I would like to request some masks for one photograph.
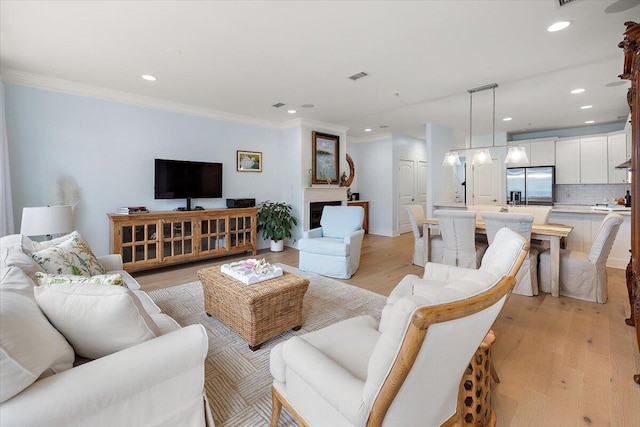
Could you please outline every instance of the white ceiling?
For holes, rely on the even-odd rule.
[[[583,126],[586,119],[600,124],[623,121],[627,115],[626,92],[629,84],[606,88],[622,72],[623,52],[617,45],[623,38],[624,22],[640,18],[640,0],[579,0],[560,8],[555,0],[507,1],[281,1],[226,2],[211,1],[0,1],[0,65],[5,76],[21,72],[31,73],[279,123],[302,117],[347,127],[349,136],[361,137],[394,131],[423,138],[427,121],[455,128],[458,138],[469,134],[469,89],[496,82],[496,132],[523,132]],[[473,135],[491,133],[491,92],[474,94]],[[570,20],[573,24],[563,32],[547,33],[546,27],[557,20]],[[346,77],[361,71],[371,74],[355,83]],[[140,74],[156,75],[157,82],[142,81]],[[571,96],[570,89],[585,87],[585,93]],[[271,105],[278,102],[287,104],[278,110]],[[581,105],[594,105],[591,110],[580,110]],[[508,123],[500,119],[506,115],[514,118]],[[315,108],[301,108],[302,104],[314,104]],[[286,112],[290,107],[298,111],[293,115]]]

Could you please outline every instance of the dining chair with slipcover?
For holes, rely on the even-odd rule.
[[[560,249],[559,294],[570,297],[600,303],[606,303],[608,298],[608,283],[606,262],[623,219],[622,215],[611,213],[604,218],[588,253],[580,251]],[[540,280],[540,289],[544,292],[551,293],[551,260],[549,251],[545,251],[540,254],[539,276]]]
[[[443,251],[443,264],[451,265],[468,268],[477,268],[480,264],[486,247],[480,245],[476,245],[475,233],[476,223],[476,215],[472,212],[457,210],[435,210],[434,215],[438,220],[439,227],[444,246]]]
[[[412,264],[423,267],[428,260],[425,259],[425,251],[423,231],[423,226],[422,224],[425,218],[425,215],[423,206],[419,204],[415,204],[411,205],[406,205],[405,209],[409,218],[414,238],[414,246]],[[441,236],[432,236],[430,240],[430,256],[432,261],[438,262],[442,262],[444,243]]]
[[[494,213],[488,212],[483,212],[482,217],[485,224],[489,247],[491,245],[498,230],[505,227],[512,229],[520,234],[531,244],[531,233],[534,216],[529,214]],[[534,248],[530,248],[529,255],[524,261],[522,267],[516,276],[517,283],[513,291],[516,294],[528,296],[534,296],[539,294],[537,276],[538,250]]]

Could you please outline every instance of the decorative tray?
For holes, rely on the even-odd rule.
[[[278,277],[283,275],[283,270],[279,267],[270,264],[263,259],[259,260],[253,259],[248,259],[227,264],[223,264],[220,268],[221,272],[242,282],[249,285]]]

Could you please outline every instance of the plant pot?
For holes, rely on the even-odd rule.
[[[284,243],[283,240],[276,241],[272,240],[271,241],[271,245],[270,250],[273,252],[279,252],[283,251],[284,247]]]

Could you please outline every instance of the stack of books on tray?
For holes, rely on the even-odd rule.
[[[144,206],[134,206],[130,207],[118,207],[115,213],[119,214],[123,214],[144,213],[149,213],[148,209]]]

